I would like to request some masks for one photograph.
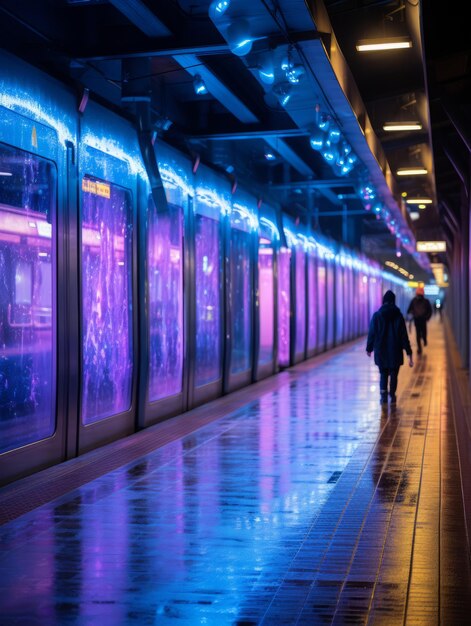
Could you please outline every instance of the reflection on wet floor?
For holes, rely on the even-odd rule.
[[[199,430],[98,479],[0,528],[0,611],[3,624],[158,624],[213,625],[357,623],[468,624],[469,582],[455,440],[447,393],[446,364],[441,327],[431,325],[431,342],[412,372],[405,368],[400,371],[397,408],[379,406],[378,371],[365,355],[363,342],[355,343],[288,383]]]

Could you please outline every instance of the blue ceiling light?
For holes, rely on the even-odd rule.
[[[288,80],[291,84],[299,84],[303,78],[305,74],[305,69],[303,65],[298,64],[291,67],[291,68],[286,71],[286,76]]]
[[[348,142],[344,141],[341,142],[341,147],[340,149],[342,153],[346,156],[350,154],[352,150],[351,146]]]
[[[323,132],[319,130],[316,130],[311,134],[310,139],[310,144],[312,149],[317,151],[321,151],[324,147],[324,144],[326,136]]]
[[[331,124],[328,132],[329,140],[332,144],[338,144],[341,138],[341,134],[340,129],[336,126]]]
[[[244,19],[240,19],[231,23],[228,28],[226,34],[226,39],[232,53],[238,56],[245,56],[250,52],[253,42],[253,37],[251,36],[248,22]]]
[[[275,73],[273,55],[269,53],[265,53],[259,57],[259,61],[257,67],[259,75],[260,80],[265,84],[269,85],[273,84],[275,77]]]
[[[322,113],[320,117],[319,124],[318,124],[320,129],[326,132],[328,132],[330,125],[330,116],[324,113]]]
[[[208,91],[204,81],[199,74],[194,75],[193,84],[194,90],[196,94],[197,95],[204,95],[208,93]]]
[[[326,141],[325,144],[324,150],[322,151],[322,155],[325,160],[330,164],[335,164],[338,158],[338,151],[336,147],[332,145],[329,141]]]
[[[267,149],[264,154],[265,159],[269,161],[273,161],[277,158],[275,154]]]
[[[209,7],[209,15],[212,20],[216,20],[220,18],[225,14],[228,9],[230,5],[230,0],[213,0]]]
[[[292,87],[290,83],[286,81],[282,81],[274,85],[273,90],[274,95],[276,96],[281,106],[285,107],[290,99],[291,95]]]

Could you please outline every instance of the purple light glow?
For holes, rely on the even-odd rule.
[[[318,316],[316,290],[317,292],[316,277],[316,272],[315,257],[311,254],[309,254],[307,262],[308,262],[308,350],[313,351],[317,346],[317,320]]]
[[[89,424],[127,410],[131,404],[132,370],[132,291],[131,287],[132,265],[131,247],[132,237],[131,202],[130,193],[116,186],[85,177],[82,182],[82,423]]]
[[[305,281],[306,270],[305,266],[306,260],[306,255],[304,249],[301,245],[297,245],[295,254],[296,292],[296,339],[295,348],[296,354],[304,353],[305,349],[306,327],[306,279]]]
[[[278,360],[280,365],[285,367],[289,366],[290,360],[290,266],[291,252],[289,249],[281,248],[278,257]]]
[[[326,265],[327,289],[327,347],[332,347],[334,340],[334,327],[335,321],[334,298],[334,268],[332,262],[327,262]]]
[[[344,319],[343,315],[344,307],[344,301],[343,294],[345,286],[344,282],[345,280],[345,273],[340,265],[335,263],[334,268],[336,276],[335,281],[335,316],[336,320],[335,325],[335,340],[337,344],[342,342],[344,338]]]
[[[259,304],[260,332],[259,355],[258,359],[259,364],[267,363],[273,360],[274,336],[274,285],[273,262],[273,248],[269,247],[264,247],[259,249],[259,260],[258,264],[259,272]]]
[[[149,380],[148,399],[152,402],[181,392],[183,376],[183,244],[183,210],[179,207],[169,204],[169,212],[158,212],[151,196],[149,200],[148,245],[149,342]]]
[[[319,258],[317,265],[317,305],[318,327],[318,346],[323,349],[326,341],[326,272],[325,261]]]
[[[7,171],[10,175],[0,177],[0,416],[0,453],[52,436],[55,429],[55,400],[56,386],[55,373],[56,329],[55,288],[56,283],[55,173],[51,164],[30,154],[0,144],[0,170]]]

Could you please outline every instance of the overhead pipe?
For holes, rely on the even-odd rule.
[[[463,168],[460,162],[460,157],[457,155],[455,150],[448,144],[443,144],[442,146],[445,154],[462,182],[465,191],[467,196],[469,196],[469,176],[466,176]]]

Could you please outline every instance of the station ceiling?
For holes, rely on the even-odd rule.
[[[310,222],[324,234],[374,256],[382,262],[397,260],[396,251],[402,251],[400,263],[419,280],[431,278],[430,261],[448,263],[455,239],[461,235],[463,210],[470,180],[469,155],[470,48],[462,6],[447,12],[443,3],[414,1],[327,0],[323,3],[306,0],[46,0],[2,0],[0,12],[3,47],[57,76],[76,90],[78,103],[85,88],[98,100],[133,119],[137,102],[148,101],[156,133],[194,158],[212,165],[229,177],[251,187],[263,202],[273,200],[302,222]],[[396,51],[360,53],[355,49],[359,39],[409,37],[413,47]],[[415,253],[416,240],[446,239],[449,254],[430,255]],[[340,131],[340,140],[334,144],[334,163],[316,144],[316,139],[329,137],[328,131],[318,131],[325,123]],[[385,122],[419,121],[419,130],[392,132],[383,130]],[[428,173],[418,176],[397,175],[398,169],[423,166]],[[406,200],[425,196],[433,201],[422,210],[409,204]],[[370,184],[376,196],[371,202],[364,194]],[[349,154],[354,162],[341,169]]]

